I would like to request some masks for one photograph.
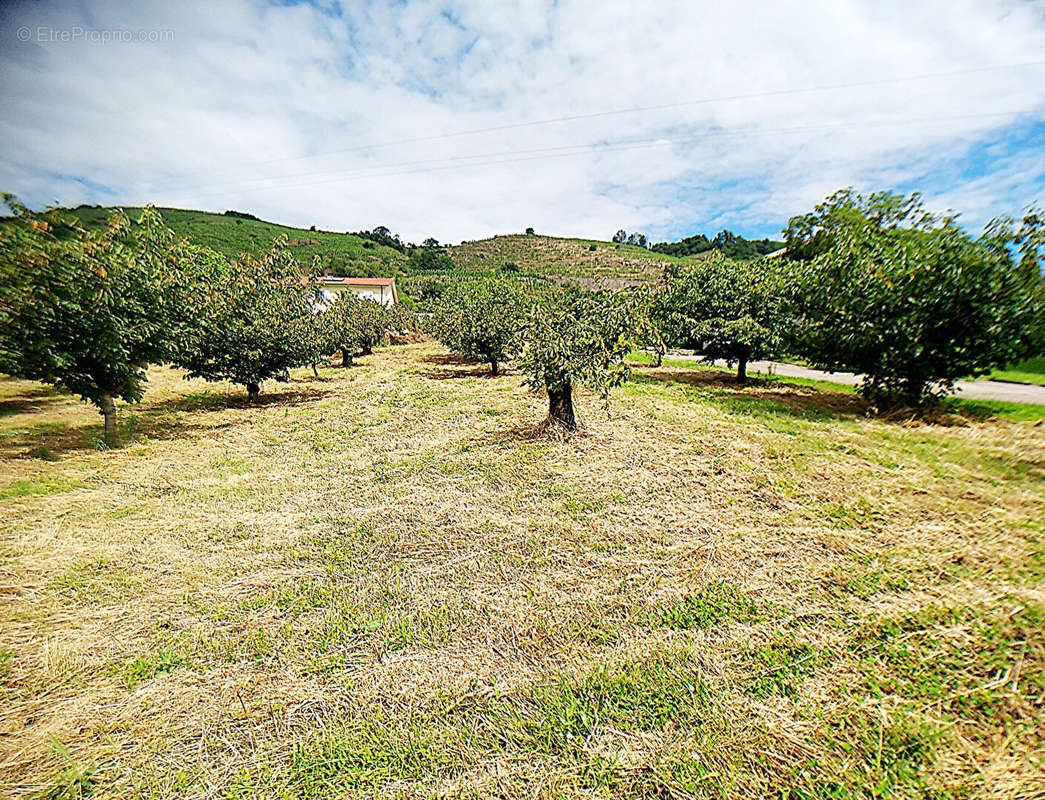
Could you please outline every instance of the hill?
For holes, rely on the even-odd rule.
[[[371,277],[388,276],[401,272],[407,261],[406,256],[395,249],[351,234],[326,231],[313,231],[268,222],[237,212],[233,215],[171,208],[159,208],[166,224],[177,234],[230,257],[236,257],[244,253],[258,255],[267,250],[278,236],[287,235],[291,248],[302,265],[309,266],[317,256],[320,264],[317,273]],[[88,228],[102,226],[114,208],[98,206],[81,206],[68,210],[81,219]],[[125,207],[125,211],[133,218],[140,213],[141,208]]]
[[[673,256],[653,252],[639,246],[586,239],[564,238],[539,235],[513,234],[466,242],[448,249],[457,269],[468,271],[502,270],[505,264],[516,264],[521,272],[551,277],[581,277],[620,280],[624,282],[649,280],[659,276],[665,264],[680,260]]]

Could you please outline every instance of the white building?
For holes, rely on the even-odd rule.
[[[351,291],[361,298],[369,299],[382,304],[389,308],[398,301],[395,278],[372,278],[323,276],[310,280],[317,288],[317,308],[329,307],[337,298],[341,294],[347,291]]]

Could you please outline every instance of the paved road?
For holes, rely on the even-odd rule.
[[[984,380],[966,380],[957,382],[955,395],[962,398],[978,400],[994,400],[1045,405],[1045,387],[1041,386]],[[843,384],[854,385],[860,383],[860,375],[847,372],[827,372],[787,363],[764,361],[753,361],[748,364],[748,374],[771,372],[776,375],[829,381]],[[683,358],[689,360],[699,360],[698,356],[671,353],[668,358]],[[725,362],[717,360],[716,364],[725,366]]]

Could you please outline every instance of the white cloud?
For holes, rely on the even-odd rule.
[[[0,133],[4,138],[0,186],[31,202],[156,204],[215,209],[238,208],[284,222],[342,230],[385,224],[411,239],[459,240],[533,226],[564,235],[608,236],[619,227],[646,230],[658,238],[728,227],[752,234],[770,233],[836,188],[924,188],[933,206],[958,208],[972,224],[1044,197],[1042,172],[1045,66],[974,72],[919,80],[873,81],[1045,60],[1045,17],[1038,6],[1013,0],[754,2],[572,2],[468,3],[421,0],[404,4],[349,4],[336,13],[310,5],[274,6],[237,0],[226,3],[93,3],[87,8],[47,2],[6,6],[0,18]],[[18,41],[23,25],[31,30],[173,31],[173,42]],[[632,107],[854,83],[862,87],[728,100],[513,128],[503,126]],[[553,148],[661,139],[661,145],[555,152]],[[441,135],[488,128],[501,130],[447,137]],[[1019,119],[998,112],[1032,111]]]

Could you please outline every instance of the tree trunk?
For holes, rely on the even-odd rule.
[[[577,424],[572,395],[572,383],[568,380],[563,384],[557,387],[548,389],[549,407],[548,417],[546,421],[548,426],[567,431],[573,431],[577,430]]]
[[[664,352],[658,348],[656,351],[656,360],[654,366],[659,369],[662,365]]]
[[[99,402],[100,413],[104,416],[104,441],[106,445],[111,447],[115,445],[116,431],[116,411],[114,399],[112,395],[104,394]]]
[[[345,347],[341,348],[342,358],[342,366],[345,367],[352,365],[353,361],[352,362],[353,356],[349,349]]]
[[[368,342],[365,342],[362,347],[362,355],[368,355],[372,354],[372,344]]]
[[[491,373],[495,376],[499,374],[499,365],[497,359],[491,359],[489,363],[490,363],[491,367]]]
[[[247,384],[248,402],[252,404],[257,401],[260,391],[260,384],[253,382]]]
[[[747,380],[747,364],[750,353],[749,347],[741,347],[738,360],[737,379],[738,383],[745,383]]]
[[[318,378],[319,376],[316,363],[312,363],[312,370],[314,374],[314,377]]]

